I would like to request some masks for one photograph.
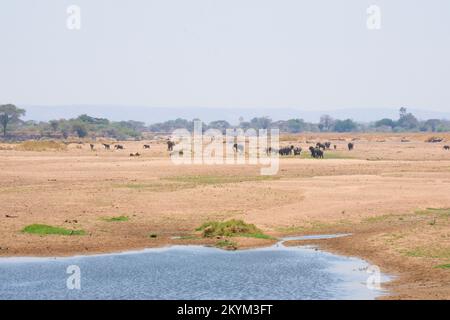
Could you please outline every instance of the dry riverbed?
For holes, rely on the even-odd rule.
[[[112,151],[101,150],[99,143],[93,153],[88,145],[71,144],[63,148],[36,150],[13,144],[0,144],[0,256],[50,256],[111,252],[175,244],[191,243],[243,248],[269,245],[275,242],[274,238],[289,235],[347,232],[353,236],[312,242],[325,249],[362,258],[381,267],[382,271],[396,275],[396,279],[386,285],[392,294],[387,298],[450,298],[450,152],[442,150],[442,145],[424,142],[430,135],[420,134],[403,134],[319,135],[309,134],[285,137],[282,145],[295,144],[307,148],[311,141],[330,141],[337,146],[337,151],[327,152],[324,160],[314,160],[307,157],[281,159],[279,175],[271,177],[260,177],[258,167],[248,165],[208,166],[175,166],[169,159],[163,142],[150,141],[151,150],[142,150],[143,142],[122,142],[126,150]],[[255,235],[204,238],[196,228],[209,221],[225,221],[231,219],[239,219],[257,226],[266,237]],[[55,227],[54,235],[34,234],[40,225]],[[350,153],[344,146],[352,139],[356,149]],[[142,157],[128,157],[131,152],[140,152]]]

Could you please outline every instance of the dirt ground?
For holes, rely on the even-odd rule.
[[[299,235],[344,232],[353,233],[350,237],[314,242],[328,250],[365,259],[397,277],[387,286],[393,299],[450,299],[450,185],[450,151],[443,150],[443,145],[450,144],[450,134],[435,134],[445,139],[442,143],[425,143],[431,134],[308,134],[284,136],[280,145],[299,145],[304,149],[318,141],[329,141],[337,146],[337,150],[327,151],[323,160],[290,157],[281,159],[278,176],[260,177],[258,165],[174,165],[169,158],[164,141],[121,142],[126,150],[104,150],[98,141],[93,152],[87,144],[68,144],[67,150],[24,151],[16,144],[0,144],[0,256],[54,256],[118,251],[174,244],[197,243],[214,245],[217,239],[203,239],[195,236],[195,228],[207,221],[236,218],[255,225],[271,236]],[[21,231],[30,224],[42,224],[87,231],[83,236],[33,235]],[[240,248],[269,245],[275,240],[236,238]],[[106,218],[128,216],[128,221],[109,222]],[[352,140],[356,149],[349,152],[345,146]],[[139,152],[141,157],[129,157],[132,152]],[[142,148],[147,143],[151,145],[150,151]]]

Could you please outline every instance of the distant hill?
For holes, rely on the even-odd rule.
[[[114,121],[129,120],[135,120],[142,121],[149,124],[180,118],[191,120],[195,118],[199,118],[205,122],[209,122],[215,120],[225,120],[233,124],[237,124],[240,117],[249,120],[254,117],[268,116],[274,120],[285,120],[295,118],[300,118],[310,122],[318,122],[321,115],[328,114],[335,118],[342,119],[350,118],[356,121],[367,122],[378,120],[384,118],[398,118],[398,108],[372,108],[328,110],[323,110],[315,111],[292,108],[218,108],[196,107],[160,107],[124,106],[74,105],[70,106],[22,106],[28,111],[25,119],[29,120],[46,121],[55,119],[76,117],[81,114],[89,114],[89,116],[107,118]],[[408,108],[408,111],[412,112],[418,119],[429,119],[433,118],[442,119],[450,119],[450,112],[431,111]]]

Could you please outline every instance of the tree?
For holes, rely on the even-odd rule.
[[[208,128],[220,130],[221,132],[225,132],[226,130],[227,129],[231,127],[231,126],[227,121],[223,120],[216,120],[218,121],[213,121],[209,123]]]
[[[420,124],[416,117],[411,113],[408,113],[406,108],[402,107],[400,110],[400,118],[397,123],[399,127],[403,128],[408,130],[417,128]]]
[[[59,126],[59,121],[55,120],[51,120],[49,123],[52,130],[55,132],[58,130]]]
[[[288,132],[294,133],[298,133],[302,131],[304,131],[306,125],[303,119],[291,119],[287,121],[287,126]]]
[[[395,125],[395,121],[391,119],[387,118],[384,118],[376,122],[375,125],[377,127],[389,127],[393,128]]]
[[[136,131],[141,131],[145,130],[145,123],[140,121],[129,120],[127,121],[122,121],[118,122],[118,125],[122,127],[130,129]]]
[[[76,123],[72,125],[72,130],[76,132],[79,138],[83,138],[87,136],[88,132],[85,125],[81,123]]]
[[[70,133],[68,129],[67,128],[63,128],[61,131],[62,134],[64,139],[67,139],[69,137]]]
[[[254,117],[250,122],[252,128],[257,129],[268,129],[270,126],[272,122],[272,120],[268,117]]]
[[[107,125],[109,124],[109,120],[104,118],[96,118],[89,116],[85,114],[83,114],[77,117],[79,118],[75,119],[78,120],[82,122],[90,124],[103,125]]]
[[[407,115],[407,108],[403,107],[401,107],[399,111],[400,119]]]
[[[334,127],[335,131],[340,132],[349,132],[353,131],[357,129],[357,125],[354,121],[350,119],[345,119],[347,120],[337,120],[335,123]]]
[[[329,115],[324,115],[320,117],[319,128],[322,131],[331,131],[331,130],[335,123],[335,120]]]
[[[436,132],[439,127],[441,124],[441,120],[437,119],[428,119],[423,125],[421,129],[423,131],[429,131]]]
[[[23,109],[17,108],[15,105],[11,104],[7,104],[5,105],[0,105],[0,123],[3,129],[3,135],[6,136],[7,128],[8,124],[11,122],[18,121],[21,116],[25,115],[26,111]]]

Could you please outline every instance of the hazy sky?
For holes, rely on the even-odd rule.
[[[0,103],[14,103],[18,105],[75,105],[79,104],[161,106],[256,107],[297,107],[305,109],[376,108],[407,106],[414,108],[450,111],[450,1],[446,0],[308,0],[70,0],[0,0]],[[67,7],[73,4],[81,7],[81,31],[70,30],[66,27]],[[381,8],[381,30],[368,30],[366,8],[375,4]]]

